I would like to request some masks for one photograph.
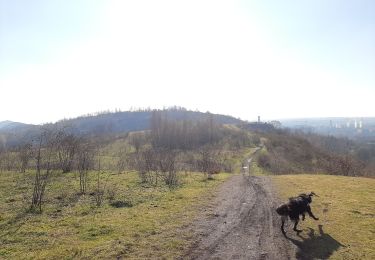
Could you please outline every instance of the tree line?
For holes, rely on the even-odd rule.
[[[223,171],[230,172],[234,170],[233,161],[228,153],[229,148],[236,149],[253,145],[248,132],[240,130],[234,131],[218,123],[213,115],[208,113],[199,120],[192,120],[184,119],[180,120],[169,118],[167,111],[153,111],[150,121],[151,129],[146,131],[127,133],[121,141],[125,148],[116,150],[110,160],[110,169],[122,173],[135,170],[138,174],[140,181],[152,185],[165,185],[171,189],[179,185],[180,172],[195,171],[203,173],[206,179],[211,179],[215,173]],[[104,162],[109,155],[102,148],[115,140],[110,135],[101,137],[83,136],[76,135],[67,128],[49,125],[41,130],[39,136],[30,142],[21,144],[16,147],[0,149],[0,171],[10,171],[21,174],[28,173],[33,175],[32,190],[30,205],[30,212],[41,212],[47,188],[50,183],[57,180],[56,176],[62,177],[71,172],[77,176],[77,195],[94,194],[97,207],[101,205],[106,187],[106,183],[102,179],[101,174],[106,167]],[[93,187],[92,183],[97,183]]]

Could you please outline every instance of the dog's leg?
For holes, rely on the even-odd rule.
[[[309,207],[308,205],[307,212],[311,218],[313,218],[315,220],[319,220],[319,218],[315,217],[312,212],[311,209],[310,205]]]
[[[304,213],[300,214],[302,215],[302,221],[306,220],[305,219],[305,214]]]
[[[284,226],[286,218],[287,217],[283,216],[281,218],[282,221],[281,230],[284,236],[286,236],[286,233],[284,229]]]
[[[300,232],[302,232],[302,230],[297,229],[297,226],[299,222],[299,219],[296,219],[295,222],[293,229],[295,231],[299,233]]]

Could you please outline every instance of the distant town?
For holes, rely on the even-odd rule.
[[[352,139],[359,140],[357,141],[375,142],[375,117],[363,117],[361,118],[325,118],[303,119],[298,119],[282,120],[280,121],[283,127],[294,129],[298,129],[307,132],[336,136],[337,137],[346,137]]]

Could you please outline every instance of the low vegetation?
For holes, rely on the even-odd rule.
[[[208,113],[194,121],[188,118],[179,120],[169,117],[167,112],[155,111],[151,113],[151,130],[102,136],[76,135],[67,127],[45,126],[41,129],[40,136],[29,143],[6,147],[0,151],[0,258],[32,258],[45,259],[78,258],[85,259],[102,258],[125,258],[176,257],[182,252],[191,235],[184,226],[189,225],[198,211],[208,205],[214,188],[233,172],[238,172],[244,155],[255,146],[251,134],[234,126],[226,126],[216,122],[213,115]]]
[[[272,131],[257,133],[263,137],[264,148],[257,158],[257,164],[265,170],[275,174],[286,174],[303,172],[308,173],[315,173],[324,172],[335,175],[375,177],[375,169],[371,160],[366,161],[359,157],[353,152],[354,146],[353,142],[343,139],[300,133],[294,133],[287,131],[274,129],[276,130]]]
[[[3,172],[0,177],[0,258],[9,258],[66,259],[79,258],[83,259],[108,258],[156,258],[161,257],[170,258],[177,257],[183,250],[191,235],[184,226],[189,225],[197,213],[208,204],[215,188],[227,178],[229,174],[216,174],[214,180],[207,181],[201,173],[180,173],[180,185],[171,191],[165,183],[160,183],[156,186],[141,183],[136,172],[116,173],[101,173],[102,182],[106,187],[101,206],[97,207],[96,198],[96,172],[88,172],[88,191],[86,195],[79,194],[79,182],[78,173],[68,173],[63,176],[59,175],[51,176],[53,182],[47,187],[44,206],[42,214],[35,214],[25,210],[28,206],[32,192],[33,173]]]
[[[303,259],[375,259],[375,224],[374,220],[375,216],[375,180],[367,178],[323,175],[310,175],[302,174],[300,175],[281,175],[272,177],[281,196],[285,200],[300,193],[304,193],[313,191],[319,195],[319,197],[314,197],[311,207],[315,215],[320,218],[318,221],[313,220],[307,216],[305,221],[300,222],[299,228],[304,229],[300,236],[295,235],[290,226],[287,233],[291,240],[299,249],[297,256]]]

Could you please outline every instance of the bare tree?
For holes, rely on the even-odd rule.
[[[3,153],[2,157],[3,165],[3,169],[7,171],[12,171],[18,169],[17,164],[18,160],[17,159],[17,153],[9,149],[6,149]]]
[[[32,198],[30,210],[42,212],[42,207],[45,190],[47,184],[53,168],[53,161],[57,138],[53,131],[44,130],[40,137],[39,144],[37,148],[36,166],[36,170]]]
[[[78,138],[77,138],[72,134],[67,134],[64,130],[60,130],[58,134],[58,156],[60,164],[61,170],[62,168],[63,173],[67,173],[71,171],[73,166],[74,157],[78,147]]]
[[[222,138],[221,133],[224,129],[217,123],[216,123],[213,115],[208,112],[202,120],[194,121],[185,119],[181,121],[182,120],[173,119],[168,117],[168,111],[158,111],[154,110],[152,114],[150,122],[150,127],[151,129],[150,134],[152,146],[155,148],[181,149],[182,150],[193,149],[204,145],[217,143]]]
[[[136,169],[138,172],[142,181],[143,182],[157,185],[158,183],[159,175],[158,171],[157,166],[155,163],[155,157],[156,155],[153,149],[149,149],[144,151],[143,151],[135,155],[135,163]]]
[[[80,183],[80,192],[81,194],[85,194],[87,190],[88,177],[88,173],[90,169],[92,167],[94,155],[93,150],[89,145],[90,144],[81,144],[80,148],[78,149],[77,156],[77,168],[79,173]]]
[[[105,182],[103,186],[102,181],[101,175],[104,173],[101,170],[101,165],[100,158],[98,164],[97,179],[97,184],[95,192],[95,198],[96,206],[99,207],[102,205],[104,197],[105,190],[106,184],[107,182]],[[106,180],[108,181],[108,179]]]
[[[117,168],[117,170],[119,174],[123,172],[127,167],[128,164],[129,166],[129,152],[127,148],[128,147],[125,147],[121,149],[118,155]]]
[[[6,150],[5,147],[4,148],[1,144],[0,147],[0,171],[1,173],[4,169],[4,162]]]
[[[132,133],[129,137],[129,144],[133,146],[135,148],[136,152],[137,153],[138,153],[140,149],[146,142],[146,138],[144,133]]]
[[[20,145],[18,148],[18,153],[20,164],[20,172],[24,173],[26,170],[33,155],[32,144],[30,143],[26,143],[28,144]]]

